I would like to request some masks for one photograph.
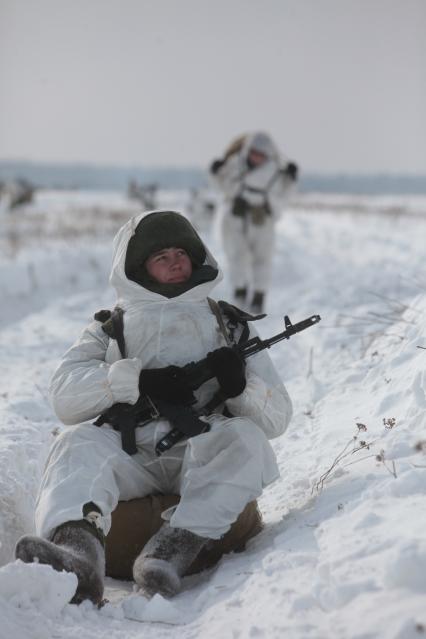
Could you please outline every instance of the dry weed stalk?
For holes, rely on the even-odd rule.
[[[315,489],[318,493],[322,490],[325,482],[336,467],[347,457],[353,455],[361,450],[370,450],[370,447],[378,441],[377,439],[371,441],[359,440],[360,433],[367,431],[367,426],[362,423],[356,423],[357,428],[357,432],[348,442],[340,453],[336,457],[329,468],[321,475],[319,479],[312,488],[311,493],[312,495]],[[369,458],[375,457],[376,461],[381,462],[390,474],[397,478],[396,469],[394,461],[391,462],[392,468],[389,467],[385,458],[385,451],[382,449],[379,454],[373,453],[341,465],[345,467]],[[390,430],[396,426],[396,418],[383,418],[383,424],[386,430]],[[352,443],[352,449],[348,450]]]
[[[391,462],[392,466],[392,470],[387,464],[387,461],[385,457],[385,451],[382,449],[378,455],[376,455],[376,461],[383,463],[384,466],[389,473],[396,478],[397,478],[396,469],[395,464],[393,460]]]

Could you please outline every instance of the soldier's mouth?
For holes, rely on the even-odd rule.
[[[178,283],[182,282],[186,280],[186,277],[182,275],[178,276],[176,276],[169,278],[169,283]]]

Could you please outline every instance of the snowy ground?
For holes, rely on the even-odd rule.
[[[75,589],[75,577],[46,567],[13,562],[13,547],[20,534],[32,531],[34,501],[47,450],[60,425],[46,400],[48,380],[61,355],[96,311],[114,303],[107,284],[112,234],[138,208],[119,194],[47,193],[39,193],[34,206],[0,217],[1,358],[0,363],[0,638],[31,639],[67,638],[102,639],[222,637],[232,639],[251,637],[302,639],[415,639],[426,635],[426,365],[426,202],[424,198],[368,198],[312,196],[297,197],[278,225],[274,276],[265,319],[258,327],[263,337],[281,330],[284,312],[295,322],[317,312],[322,316],[322,323],[276,347],[271,354],[292,396],[296,414],[286,434],[273,442],[283,476],[260,499],[266,527],[243,554],[226,556],[214,570],[186,579],[184,591],[171,602],[156,596],[150,603],[132,591],[132,585],[107,579],[108,604],[99,611],[87,602],[79,607],[66,604]],[[217,257],[223,261],[217,230],[198,220],[201,231]],[[185,194],[164,194],[161,204],[179,206],[185,202]],[[217,297],[230,297],[226,280]]]

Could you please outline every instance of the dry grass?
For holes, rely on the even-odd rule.
[[[120,227],[131,217],[135,214],[134,209],[111,210],[95,206],[82,208],[74,208],[62,213],[32,212],[16,212],[3,216],[1,221],[0,242],[0,254],[5,257],[13,258],[24,248],[36,247],[48,242],[61,241],[70,243],[78,239],[108,238],[113,237]]]

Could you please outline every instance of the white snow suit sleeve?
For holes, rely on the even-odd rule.
[[[233,415],[248,417],[260,427],[268,439],[276,438],[284,433],[292,417],[292,404],[286,389],[275,368],[268,353],[265,350],[247,359],[246,372],[246,378],[247,382],[245,390],[239,396],[227,400],[226,405]],[[251,325],[249,339],[258,335]]]
[[[216,173],[211,176],[213,183],[223,194],[227,199],[231,199],[236,196],[240,189],[244,174],[243,166],[241,160],[240,154],[237,153],[230,156]]]
[[[100,322],[93,322],[83,332],[79,339],[65,354],[59,366],[52,377],[49,390],[51,402],[58,417],[65,425],[70,425],[95,418],[115,403],[119,402],[135,404],[139,396],[139,376],[142,366],[141,362],[138,358],[128,359],[120,359],[110,364],[104,362],[110,338],[104,333]]]
[[[280,168],[280,172],[268,191],[268,199],[274,219],[278,219],[282,211],[286,201],[292,194],[295,190],[296,186],[296,182],[290,177],[284,173],[285,165]]]

